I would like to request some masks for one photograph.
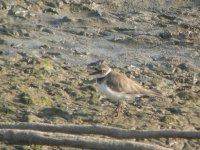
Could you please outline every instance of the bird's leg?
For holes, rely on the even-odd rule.
[[[133,103],[134,106],[139,108],[143,107],[142,106],[141,102],[140,97],[135,97],[135,101]]]
[[[123,107],[122,103],[123,104],[120,100],[117,104],[116,108],[114,110],[111,115],[111,116],[116,117],[117,117],[120,111],[122,111]]]

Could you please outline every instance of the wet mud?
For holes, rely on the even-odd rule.
[[[131,129],[144,130],[170,129],[193,130],[200,130],[200,117],[200,28],[200,4],[198,0],[188,1],[158,1],[148,2],[135,0],[119,1],[94,1],[86,0],[40,1],[20,0],[8,1],[1,0],[0,5],[0,113],[0,120],[7,122],[38,122],[68,124],[84,124],[113,126]],[[156,88],[164,94],[163,98],[142,98],[127,102],[127,106],[122,114],[118,118],[104,117],[105,114],[110,114],[115,107],[116,102],[102,97],[95,84],[94,77],[88,74],[87,64],[98,59],[105,59],[113,69],[123,73],[147,87]],[[167,139],[140,140],[139,141],[163,146],[179,150],[198,149],[200,144],[198,140]],[[1,148],[41,149],[50,148],[45,146],[8,146],[1,143]]]

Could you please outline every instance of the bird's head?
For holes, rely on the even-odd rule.
[[[106,63],[104,60],[101,60],[88,64],[88,67],[94,71],[90,72],[90,75],[96,75],[98,79],[99,78],[104,77],[109,73],[111,72],[111,68]]]

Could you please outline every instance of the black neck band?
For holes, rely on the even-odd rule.
[[[106,76],[104,77],[98,78],[96,79],[97,83],[101,84],[104,80]]]

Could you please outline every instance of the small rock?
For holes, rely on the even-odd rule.
[[[33,68],[26,68],[23,70],[25,74],[31,74],[33,72]]]
[[[57,8],[61,8],[64,4],[64,2],[60,0],[56,1],[48,2],[45,4],[50,7]]]
[[[72,19],[66,16],[65,16],[60,20],[63,22],[71,22],[72,20]]]
[[[90,16],[95,17],[102,17],[102,13],[100,11],[96,10],[91,10],[90,15]]]
[[[24,29],[20,29],[19,32],[21,36],[30,37],[30,35],[29,31],[28,31]]]
[[[59,52],[46,52],[46,54],[53,56],[60,56],[62,54]]]
[[[46,32],[52,34],[54,33],[51,29],[45,28],[44,29],[43,27],[42,32]]]
[[[172,37],[172,35],[169,31],[166,31],[159,33],[159,36],[164,39],[168,39]]]
[[[186,63],[182,63],[177,66],[177,67],[183,70],[188,70],[189,67]]]
[[[48,9],[44,9],[43,12],[44,13],[50,13],[55,14],[59,14],[55,9],[51,8],[46,8]]]
[[[52,2],[47,2],[46,4],[47,6],[57,8],[57,6],[56,1],[50,1]]]
[[[176,96],[180,98],[182,100],[195,100],[197,98],[194,92],[188,91],[181,91],[177,93]]]
[[[57,83],[53,83],[52,86],[60,88],[61,86],[61,84]]]
[[[146,64],[146,66],[151,70],[153,70],[155,67],[156,66],[151,63]]]
[[[167,108],[167,110],[174,114],[180,114],[182,112],[180,108],[176,107],[169,107],[171,108]]]
[[[68,0],[64,0],[62,1],[66,4],[68,4],[72,1]]]
[[[36,28],[41,31],[42,31],[43,27],[43,25],[39,25],[41,24],[37,25],[36,24]]]
[[[41,88],[38,84],[34,83],[32,83],[31,82],[30,87],[35,88]]]
[[[59,8],[63,7],[64,3],[63,1],[59,0],[58,2],[57,0],[57,5]]]
[[[105,31],[101,31],[98,33],[102,36],[111,36],[113,34],[111,32]]]
[[[179,33],[177,37],[179,40],[182,40],[187,38],[186,34],[182,33]]]
[[[17,17],[23,17],[24,18],[30,14],[28,10],[25,8],[19,5],[14,5],[16,6],[12,6],[10,10],[8,11],[8,15],[13,15]]]
[[[38,48],[41,49],[50,49],[50,46],[49,46],[45,44],[43,45],[42,45]]]

